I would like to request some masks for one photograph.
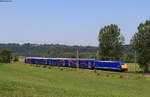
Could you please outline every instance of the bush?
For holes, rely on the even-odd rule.
[[[19,61],[19,57],[18,54],[14,53],[12,55],[12,61],[14,62],[18,62]]]
[[[5,49],[1,51],[0,54],[0,62],[3,63],[10,63],[12,58],[12,55],[11,51],[10,51],[6,49]]]

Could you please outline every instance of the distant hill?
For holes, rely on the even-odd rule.
[[[17,53],[22,56],[42,56],[40,57],[44,56],[47,57],[45,56],[50,57],[75,57],[77,49],[79,50],[81,56],[85,56],[85,54],[90,55],[88,54],[93,55],[95,55],[98,48],[93,46],[70,46],[66,45],[52,44],[32,44],[28,43],[24,44],[2,44],[1,42],[0,46],[0,50],[4,49],[8,49],[12,51],[13,53]],[[93,57],[92,55],[91,57]]]
[[[80,59],[81,58],[96,58],[96,54],[98,49],[98,47],[94,46],[71,46],[67,45],[53,44],[32,44],[28,43],[24,44],[14,44],[16,43],[12,44],[13,43],[5,44],[1,43],[0,46],[0,50],[4,49],[8,49],[12,51],[14,53],[16,53],[22,56],[40,57],[62,57],[75,58],[76,56],[76,51],[79,50]],[[124,56],[125,56],[123,60],[127,60],[132,59],[133,55],[133,51],[130,49],[130,45],[124,45]]]

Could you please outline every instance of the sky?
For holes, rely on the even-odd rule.
[[[22,43],[55,44],[75,45],[79,45],[88,46],[86,45],[94,46],[98,46],[98,35],[101,28],[107,25],[112,24],[117,24],[121,30],[122,35],[125,37],[125,44],[129,44],[132,37],[137,30],[138,25],[146,20],[150,20],[150,0],[12,0],[12,2],[0,2],[0,43],[18,43],[22,44]]]

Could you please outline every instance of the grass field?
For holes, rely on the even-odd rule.
[[[43,68],[45,67],[37,67],[26,64],[18,63],[15,63],[11,64],[0,64],[0,97],[150,97],[150,79],[149,77],[145,77],[141,75],[126,74],[114,73],[99,71],[93,72],[95,71],[89,70],[79,70],[67,68],[49,67]]]
[[[128,63],[128,71],[131,72],[139,72],[143,70],[141,69],[140,69],[138,64],[136,63]]]

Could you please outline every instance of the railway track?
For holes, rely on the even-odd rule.
[[[123,72],[115,71],[111,70],[113,71],[105,70],[100,70],[102,71],[106,71],[114,73],[118,73],[127,74],[140,75],[147,76],[145,77],[150,77],[150,73],[138,72]]]
[[[138,72],[123,72],[121,73],[129,74],[142,75],[150,77],[150,73],[146,73]]]
[[[137,75],[142,75],[146,77],[150,77],[150,73],[137,72],[119,72],[115,71],[111,71],[109,72],[118,73],[126,74]]]

